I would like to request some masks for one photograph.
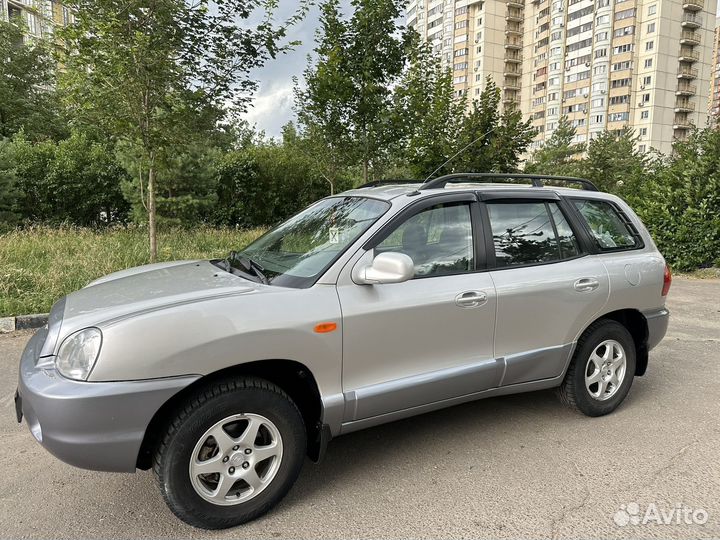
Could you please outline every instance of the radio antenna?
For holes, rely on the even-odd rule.
[[[433,171],[424,181],[425,183],[432,178],[434,174],[435,174],[443,168],[449,163],[469,148],[495,131],[495,126],[472,141],[465,146],[448,159],[442,164]]]

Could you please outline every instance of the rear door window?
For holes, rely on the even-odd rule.
[[[580,254],[579,244],[576,237],[557,203],[540,201],[487,202],[487,206],[492,232],[497,267],[546,263],[574,257]]]
[[[614,206],[604,201],[574,199],[573,203],[588,225],[601,250],[631,249],[638,247],[639,243],[636,235]]]

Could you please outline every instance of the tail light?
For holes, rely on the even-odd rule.
[[[668,293],[671,285],[672,279],[671,271],[668,265],[666,263],[664,271],[664,278],[662,291],[661,295],[665,297]]]

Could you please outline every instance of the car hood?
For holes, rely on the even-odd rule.
[[[62,334],[66,335],[81,328],[111,322],[137,314],[173,306],[232,295],[247,294],[270,288],[225,272],[206,260],[194,261],[184,261],[147,265],[113,273],[92,282],[85,287],[65,297],[62,319]]]

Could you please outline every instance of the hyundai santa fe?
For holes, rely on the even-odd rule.
[[[619,197],[597,191],[587,180],[514,174],[455,174],[420,183],[378,182],[322,199],[227,258],[154,264],[112,273],[57,301],[46,325],[31,338],[21,358],[16,410],[38,442],[62,461],[86,469],[125,472],[152,468],[165,501],[178,518],[201,528],[226,528],[258,517],[275,505],[292,487],[306,458],[319,461],[332,437],[429,411],[485,397],[557,387],[562,402],[591,417],[609,414],[626,398],[635,377],[646,373],[649,352],[665,335],[669,315],[664,303],[671,281],[668,267],[639,218]]]

